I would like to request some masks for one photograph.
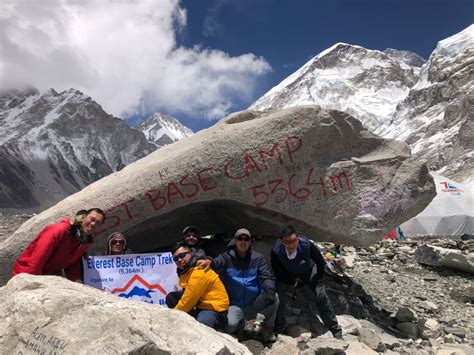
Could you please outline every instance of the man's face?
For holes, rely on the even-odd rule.
[[[185,236],[184,240],[186,244],[192,247],[193,247],[198,244],[199,240],[196,234],[192,232],[188,232]]]
[[[248,250],[250,247],[252,243],[252,239],[249,235],[242,234],[236,237],[235,238],[235,245],[236,251],[240,254],[245,254]]]
[[[111,240],[111,246],[110,253],[114,255],[117,254],[122,254],[123,250],[125,246],[125,242],[123,239],[119,238],[115,238]]]
[[[103,221],[103,216],[99,213],[95,211],[92,211],[84,217],[81,222],[81,231],[86,235],[95,235],[100,229],[102,225]]]
[[[191,261],[192,255],[188,248],[183,247],[179,247],[173,254],[173,259],[179,269],[183,269],[187,267]]]
[[[299,240],[296,234],[294,233],[290,235],[282,238],[282,242],[286,250],[289,254],[293,253],[297,248],[299,244]]]

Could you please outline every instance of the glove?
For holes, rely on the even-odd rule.
[[[265,293],[263,294],[264,298],[264,301],[266,306],[269,306],[274,304],[276,300],[275,295],[276,294],[270,293]]]

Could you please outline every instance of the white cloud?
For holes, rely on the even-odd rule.
[[[272,69],[263,58],[248,54],[232,57],[218,49],[189,48],[179,47],[176,42],[176,33],[186,28],[186,11],[180,5],[178,0],[46,0],[3,0],[0,9],[0,30],[2,34],[0,53],[0,86],[4,88],[32,85],[41,90],[52,88],[62,90],[72,87],[83,91],[101,104],[107,112],[120,116],[159,109],[175,113],[184,113],[194,117],[213,118],[221,117],[228,113],[234,102],[251,101],[258,78]]]

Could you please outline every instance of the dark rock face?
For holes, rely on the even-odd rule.
[[[155,145],[148,142],[142,133],[127,126],[123,121],[104,112],[101,107],[90,98],[73,89],[60,93],[53,90],[40,94],[36,89],[22,91],[8,91],[0,93],[0,145],[2,152],[0,161],[8,173],[0,182],[0,186],[5,198],[0,203],[0,208],[30,211],[38,211],[50,206],[70,194],[107,175],[148,154],[156,149]]]
[[[18,153],[5,146],[0,146],[0,208],[16,208],[18,209],[27,208],[39,205],[38,201],[33,198],[31,188],[34,181],[34,172],[22,161]]]

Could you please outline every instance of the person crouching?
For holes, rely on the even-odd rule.
[[[196,267],[196,261],[190,248],[183,243],[178,243],[171,251],[173,259],[177,266],[177,271],[179,278],[179,283],[184,291],[170,292],[166,298],[167,307],[186,312],[192,316],[198,321],[208,326],[217,330],[223,329],[226,324],[227,311],[229,307],[229,298],[224,286],[219,277],[213,270],[209,269],[205,270]]]

